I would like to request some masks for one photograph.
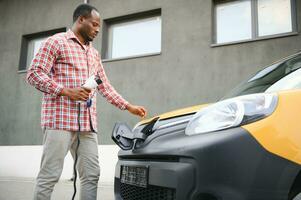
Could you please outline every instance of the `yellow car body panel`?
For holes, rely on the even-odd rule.
[[[246,130],[268,151],[279,156],[299,164],[301,164],[301,98],[301,90],[291,90],[291,91],[278,92],[279,97],[277,106],[274,112],[270,116],[266,118],[253,123],[242,126]]]

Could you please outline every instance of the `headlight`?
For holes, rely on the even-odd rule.
[[[216,103],[201,110],[195,114],[188,124],[185,131],[186,135],[192,135],[215,131],[221,130],[242,125],[256,121],[264,118],[268,116],[275,110],[277,103],[278,98],[276,94],[268,93],[261,93],[259,94],[253,94],[229,99]]]

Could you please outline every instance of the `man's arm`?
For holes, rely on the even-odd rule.
[[[57,40],[50,37],[42,44],[29,69],[28,70],[26,80],[30,84],[42,92],[50,94],[54,96],[68,96],[71,100],[75,100],[86,101],[89,97],[90,89],[80,87],[76,88],[65,88],[57,83],[48,76],[59,54],[59,50],[60,46]]]
[[[44,42],[42,44],[38,52],[35,56],[27,72],[27,76],[26,79],[28,83],[36,88],[42,92],[50,94],[54,96],[58,96],[62,91],[64,87],[58,84],[48,76],[54,64],[59,52],[59,45],[58,41],[50,37]]]
[[[122,110],[127,110],[131,113],[135,115],[137,115],[143,118],[147,115],[147,111],[144,107],[140,106],[133,105],[128,102],[119,94],[116,91],[110,83],[107,77],[101,62],[100,58],[99,56],[97,61],[98,63],[98,76],[99,74],[101,81],[102,79],[102,84],[99,85],[97,89],[106,99],[108,102],[121,109]]]

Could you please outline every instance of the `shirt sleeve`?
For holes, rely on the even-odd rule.
[[[117,93],[117,92],[114,88],[110,83],[107,77],[102,64],[101,61],[99,54],[97,57],[97,62],[98,66],[97,68],[97,72],[99,76],[102,81],[102,84],[99,85],[98,88],[97,88],[100,94],[105,97],[108,102],[122,110],[125,110],[129,104],[121,95]]]
[[[35,56],[31,63],[31,64],[27,72],[26,80],[29,84],[33,86],[39,90],[45,93],[50,94],[54,96],[58,96],[61,92],[63,90],[63,86],[62,86],[58,84],[51,78],[50,79],[50,74],[51,70],[55,63],[59,50],[59,42],[50,36],[45,42],[43,42],[38,52]]]

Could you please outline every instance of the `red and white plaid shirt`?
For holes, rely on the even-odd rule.
[[[93,48],[91,43],[88,45],[82,45],[72,31],[70,29],[65,33],[60,33],[50,37],[44,42],[32,62],[27,74],[26,81],[44,93],[42,102],[41,121],[41,125],[43,129],[52,129],[74,131],[78,131],[78,102],[70,100],[68,96],[59,96],[63,88],[74,88],[79,87],[85,83],[86,79],[92,75],[98,75],[101,79],[103,83],[99,85],[97,89],[106,99],[110,103],[123,110],[127,108],[128,102],[119,95],[111,85],[108,80],[101,62],[100,56],[97,50]],[[81,131],[97,131],[96,95],[92,96],[92,105],[89,109],[84,101],[80,105],[80,125]]]

